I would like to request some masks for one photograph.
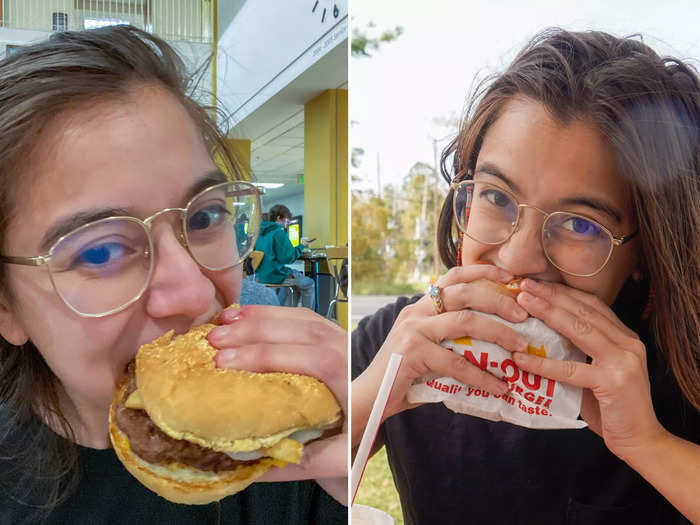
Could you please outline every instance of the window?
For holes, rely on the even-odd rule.
[[[52,15],[52,23],[53,31],[68,31],[68,17],[67,13],[59,12],[54,12]]]
[[[98,18],[86,17],[84,20],[84,29],[95,29],[103,27],[118,25],[123,25],[131,23],[127,20],[124,20],[116,18]]]

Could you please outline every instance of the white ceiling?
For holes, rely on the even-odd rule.
[[[251,168],[255,179],[260,182],[274,182],[285,183],[280,189],[266,189],[266,199],[278,199],[303,192],[303,186],[297,184],[298,175],[303,174],[304,168],[304,104],[328,89],[347,89],[348,43],[347,38],[257,109],[232,128],[229,134],[230,138],[243,138],[251,140]]]

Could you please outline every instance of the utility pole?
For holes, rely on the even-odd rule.
[[[377,194],[380,199],[382,196],[381,178],[380,171],[380,156],[379,152],[377,152],[376,157],[376,163],[377,185]]]

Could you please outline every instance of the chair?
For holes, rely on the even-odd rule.
[[[262,283],[265,287],[273,289],[277,292],[282,288],[289,288],[291,293],[288,293],[282,306],[296,306],[289,303],[289,298],[294,296],[294,285],[282,282],[277,284]],[[256,250],[253,250],[250,255],[251,259],[251,263],[253,270],[253,277],[255,280],[255,273],[260,265],[262,261],[264,256],[264,252]]]
[[[250,254],[252,268],[254,277],[255,273],[260,265],[264,256],[264,252],[255,250],[253,250]]]
[[[341,271],[343,263],[348,257],[348,249],[346,245],[345,247],[326,247],[326,256],[328,265],[335,287],[335,291],[333,299],[331,300],[326,314],[326,318],[331,319],[337,319],[337,303],[348,303],[347,292],[341,288]],[[335,306],[335,317],[330,316]]]

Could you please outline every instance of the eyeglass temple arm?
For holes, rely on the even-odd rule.
[[[613,236],[613,243],[615,246],[619,246],[626,243],[635,237],[639,232],[639,230],[635,230],[634,232],[626,236],[616,237]]]
[[[0,261],[5,263],[12,264],[16,264],[30,266],[40,266],[47,263],[49,259],[45,256],[24,257],[12,256],[8,256],[0,255]]]

